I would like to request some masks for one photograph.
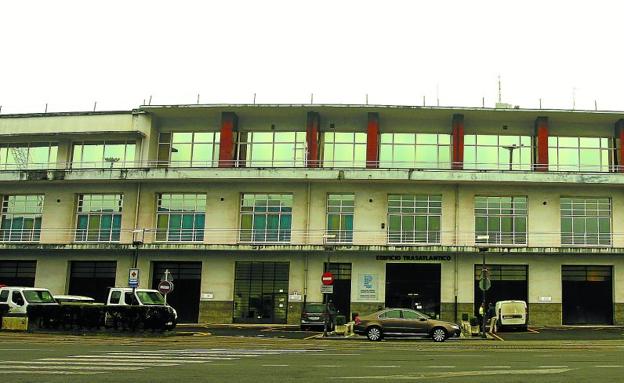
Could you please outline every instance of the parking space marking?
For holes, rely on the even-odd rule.
[[[562,368],[568,368],[568,366],[563,365],[561,366],[539,366],[537,367],[541,369],[545,369]]]
[[[624,367],[624,366],[620,365],[597,365],[593,367],[600,368],[620,368]]]
[[[507,369],[511,368],[511,366],[481,366],[485,369]]]
[[[44,371],[26,370],[22,371],[8,370],[0,370],[0,375],[7,374],[19,374],[44,375],[93,375],[107,373],[103,371],[101,372],[95,371]]]
[[[145,366],[137,363],[126,362],[108,361],[95,361],[91,360],[87,361],[76,361],[76,360],[67,358],[63,360],[53,360],[45,361],[41,360],[35,361],[2,361],[2,363],[11,364],[36,365],[86,365],[91,366],[95,365],[100,366],[123,366],[134,367],[139,366],[143,367]],[[179,363],[155,363],[150,363],[149,367],[164,367],[179,366]]]
[[[374,368],[399,368],[402,366],[396,365],[373,365],[371,366],[365,366],[363,367]]]
[[[456,366],[441,365],[438,365],[434,366],[425,366],[428,368],[456,368]]]
[[[143,370],[149,367],[113,366],[63,366],[62,369],[67,370],[89,370],[112,371],[134,371]],[[23,369],[48,369],[53,368],[53,366],[25,365],[8,365],[0,365],[0,369],[10,369],[14,370]]]

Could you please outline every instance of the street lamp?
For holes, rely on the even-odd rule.
[[[479,283],[479,287],[482,291],[482,305],[483,309],[482,324],[482,337],[487,339],[486,332],[486,316],[487,312],[486,301],[486,291],[491,287],[491,283],[488,277],[488,270],[486,266],[486,253],[490,247],[487,244],[489,240],[489,235],[477,235],[476,237],[477,241],[484,241],[485,245],[481,245],[477,244],[479,250],[482,254],[482,263],[481,274]]]
[[[513,145],[506,146],[502,146],[502,148],[509,150],[509,170],[512,170],[513,158],[513,152],[514,150],[519,148],[524,147],[524,144],[516,145],[518,144],[511,144]]]
[[[327,262],[324,268],[324,272],[327,272],[330,265],[330,261],[331,252],[335,247],[332,245],[328,245],[327,242],[328,239],[335,239],[336,235],[334,234],[327,234],[327,233],[323,235],[324,248],[327,252]],[[325,302],[325,316],[323,332],[323,337],[328,337],[328,330],[330,318],[329,303],[329,294],[323,294]]]

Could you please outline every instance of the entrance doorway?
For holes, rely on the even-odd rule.
[[[94,298],[96,302],[102,303],[106,302],[109,287],[115,287],[116,273],[116,261],[72,261],[70,268],[70,277],[68,294],[86,296]]]
[[[234,303],[233,322],[238,323],[287,323],[289,270],[289,262],[243,262],[236,262],[235,269]]]
[[[486,265],[491,283],[490,289],[486,291],[486,304],[493,303],[504,300],[522,300],[528,303],[528,265]],[[478,309],[483,300],[483,294],[479,287],[479,281],[481,278],[482,264],[475,264],[474,269],[474,314],[478,314]]]
[[[416,309],[434,318],[439,317],[440,311],[440,301],[441,287],[440,282],[441,272],[441,268],[440,264],[410,263],[388,263],[386,266],[386,288],[385,301],[386,307],[401,308],[411,308]]]
[[[326,299],[331,299],[339,315],[344,315],[349,321],[350,319],[351,280],[352,268],[351,263],[324,263],[324,270],[331,272],[334,278],[333,289],[333,294],[324,294],[324,303],[326,303]]]
[[[562,320],[564,325],[596,324],[603,325],[608,325],[613,324],[613,302],[612,279],[612,266],[562,266]]]
[[[0,261],[0,285],[13,286],[34,287],[36,268],[36,261]]]
[[[152,288],[156,289],[159,283],[164,276],[165,271],[169,270],[173,279],[174,287],[174,291],[167,295],[167,303],[174,308],[175,308],[178,314],[178,322],[183,323],[197,323],[199,314],[199,306],[201,290],[201,276],[202,262],[154,262],[152,284]]]

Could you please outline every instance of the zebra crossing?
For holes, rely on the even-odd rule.
[[[35,375],[93,375],[124,371],[140,371],[158,367],[174,367],[188,365],[215,364],[215,362],[229,362],[249,358],[258,358],[264,356],[268,356],[309,353],[321,351],[317,349],[227,349],[217,348],[203,349],[181,349],[171,350],[167,349],[135,351],[114,351],[98,354],[94,353],[56,357],[49,357],[28,361],[16,361],[6,360],[0,361],[0,375],[30,374]]]

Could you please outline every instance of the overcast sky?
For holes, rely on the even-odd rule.
[[[49,112],[91,110],[96,100],[98,110],[132,109],[152,97],[152,104],[196,103],[199,92],[201,103],[251,103],[256,92],[258,103],[310,103],[310,93],[314,93],[314,103],[364,103],[367,93],[371,104],[423,105],[435,105],[437,96],[441,106],[482,106],[493,106],[497,96],[497,75],[502,77],[503,101],[525,108],[538,108],[540,97],[544,108],[572,108],[574,87],[576,91],[576,109],[594,109],[594,99],[601,110],[624,110],[624,37],[623,3],[619,1],[362,1],[232,1],[113,1],[39,1],[22,0],[0,2],[0,113],[42,112],[47,101]]]

